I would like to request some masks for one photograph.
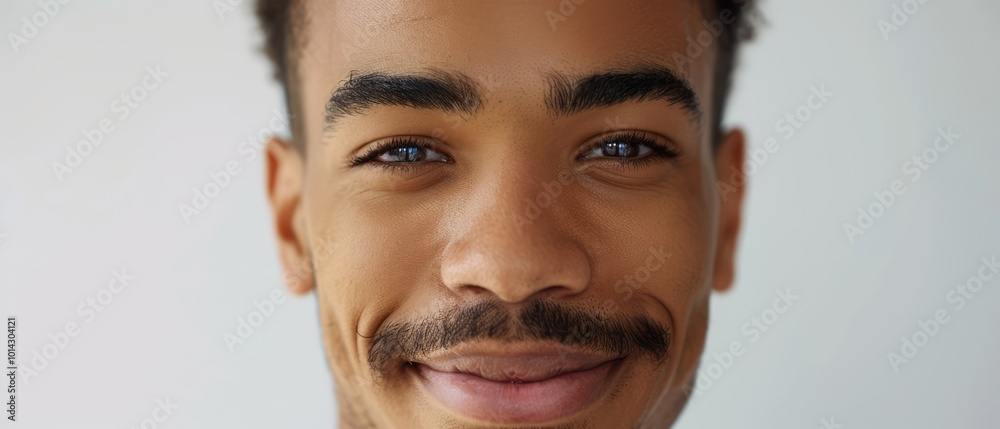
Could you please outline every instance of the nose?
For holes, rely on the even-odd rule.
[[[516,303],[535,297],[558,299],[578,294],[587,289],[591,279],[591,264],[584,248],[571,230],[574,223],[566,190],[557,195],[548,188],[528,185],[504,184],[488,198],[477,197],[466,201],[484,202],[475,206],[466,205],[459,216],[463,218],[459,223],[466,225],[445,248],[442,258],[441,275],[446,286],[456,293],[465,295],[488,293],[505,302]],[[548,203],[542,208],[537,202]]]

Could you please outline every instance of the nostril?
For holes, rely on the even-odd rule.
[[[556,285],[539,288],[530,283],[498,285],[496,287],[485,287],[474,285],[464,285],[458,289],[458,292],[472,296],[491,295],[504,302],[511,303],[516,303],[525,302],[537,299],[550,299],[555,300],[562,299],[573,296],[581,292],[571,287]]]
[[[574,288],[569,286],[559,285],[555,285],[547,287],[534,293],[530,298],[538,298],[557,299],[570,297],[582,292],[582,289]]]
[[[453,289],[462,294],[470,295],[474,296],[487,295],[494,294],[490,290],[484,287],[472,284],[465,284]]]

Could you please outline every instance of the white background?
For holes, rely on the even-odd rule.
[[[222,339],[281,283],[264,197],[261,158],[249,162],[236,150],[241,141],[263,129],[284,101],[260,48],[261,38],[248,0],[220,19],[210,1],[88,1],[71,2],[17,52],[5,43],[0,52],[0,316],[17,315],[22,367],[71,321],[81,330],[38,374],[20,385],[17,428],[128,428],[151,416],[157,400],[169,398],[178,407],[160,427],[213,428],[332,427],[335,408],[313,297],[287,300],[232,354]],[[995,128],[1000,112],[998,3],[984,0],[930,0],[885,40],[876,23],[892,16],[892,0],[829,1],[769,0],[762,8],[768,22],[745,50],[726,122],[745,127],[754,148],[773,136],[780,145],[752,174],[735,289],[715,299],[703,370],[736,340],[746,349],[689,403],[678,428],[728,427],[779,428],[823,427],[864,428],[998,427],[1000,334],[1000,278],[989,281],[961,311],[945,300],[949,291],[978,272],[982,258],[1000,254],[1000,153]],[[79,167],[58,181],[50,165],[105,116],[117,126]],[[234,159],[242,170],[204,212],[185,223],[176,208]],[[852,244],[842,228],[896,179],[908,189]],[[951,318],[909,362],[894,370],[886,357],[940,308]],[[158,65],[170,75],[123,121],[110,109],[112,101],[142,81],[146,67]],[[114,269],[123,268],[136,279],[88,324],[76,307],[106,286]],[[775,122],[805,103],[814,85],[836,94],[788,139],[775,129]],[[775,290],[787,288],[800,297],[755,343],[740,327],[771,307]],[[962,135],[915,183],[901,168],[932,145],[940,127]],[[41,10],[35,1],[5,1],[0,4],[0,33],[20,32],[23,18]]]

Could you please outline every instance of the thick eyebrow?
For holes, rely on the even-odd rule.
[[[376,105],[399,106],[423,109],[433,109],[470,115],[476,112],[483,104],[483,98],[475,81],[462,73],[432,70],[419,74],[389,74],[382,72],[364,72],[352,71],[347,80],[333,92],[326,106],[326,118],[327,126],[332,126],[339,118],[360,113],[364,110]]]
[[[678,104],[691,115],[695,123],[700,123],[702,112],[700,103],[690,83],[667,67],[656,65],[645,65],[636,67],[613,70],[575,79],[556,73],[550,75],[550,88],[546,103],[551,112],[558,116],[570,115],[586,110],[607,107],[630,101],[639,102],[653,100],[663,100],[672,105]]]
[[[352,71],[348,78],[334,91],[326,105],[326,122],[328,127],[343,117],[358,114],[375,105],[411,107],[472,115],[482,107],[484,101],[479,86],[474,80],[459,72],[446,72],[439,70],[429,70],[420,74],[392,74],[376,71],[364,72]],[[677,104],[692,115],[694,122],[700,124],[702,114],[701,105],[690,83],[667,67],[654,64],[615,69],[574,79],[558,72],[549,75],[549,92],[545,102],[551,113],[558,116],[567,116],[586,110],[608,107],[631,101],[663,100],[672,105]]]

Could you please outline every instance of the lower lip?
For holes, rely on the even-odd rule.
[[[599,399],[607,389],[620,360],[613,360],[591,369],[562,374],[542,381],[518,383],[494,381],[470,374],[438,371],[417,363],[415,368],[429,393],[447,408],[459,414],[473,419],[498,423],[533,424],[547,422],[566,417],[581,411]]]

